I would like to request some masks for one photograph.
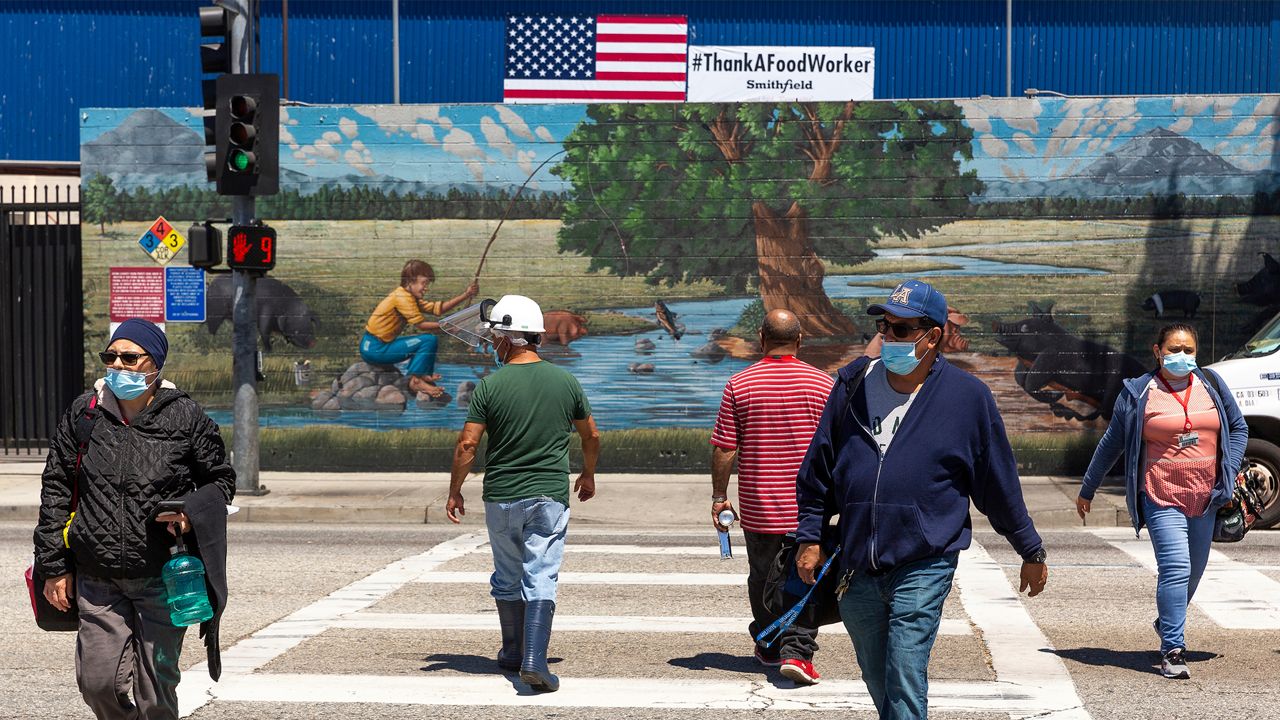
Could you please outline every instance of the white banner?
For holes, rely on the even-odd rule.
[[[689,46],[688,51],[688,102],[757,101],[833,101],[873,99],[874,48],[736,46]]]

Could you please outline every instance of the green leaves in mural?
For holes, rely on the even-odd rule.
[[[962,110],[952,102],[912,102],[648,105],[643,103],[589,106],[587,119],[565,140],[566,160],[553,171],[571,182],[574,196],[565,208],[559,250],[591,256],[591,268],[623,276],[643,276],[656,285],[708,279],[740,292],[753,280],[767,309],[785,306],[797,312],[810,335],[842,335],[852,333],[851,323],[833,307],[822,288],[823,259],[849,264],[868,260],[872,244],[883,236],[916,237],[968,212],[969,196],[982,190],[974,172],[960,172],[960,161],[971,157],[972,131],[961,123]]]
[[[118,194],[110,178],[102,174],[95,174],[84,187],[81,210],[83,221],[92,224],[99,224],[101,235],[105,236],[105,224],[118,222],[121,218],[121,208],[117,202]]]

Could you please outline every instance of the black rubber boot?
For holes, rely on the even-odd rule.
[[[502,640],[502,647],[497,656],[497,664],[501,669],[509,671],[517,671],[521,669],[526,606],[524,600],[496,600],[498,615],[500,621]]]
[[[521,679],[536,691],[553,692],[559,688],[559,679],[548,669],[547,652],[556,602],[548,600],[538,600],[527,603],[525,614],[523,661],[520,670]]]

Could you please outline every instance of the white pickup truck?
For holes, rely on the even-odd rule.
[[[1280,315],[1277,315],[1238,351],[1210,367],[1220,375],[1233,392],[1249,427],[1249,441],[1246,453],[1245,471],[1263,506],[1257,527],[1270,527],[1280,522]]]

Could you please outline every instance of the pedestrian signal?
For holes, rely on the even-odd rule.
[[[263,225],[233,226],[227,232],[227,265],[233,269],[265,272],[274,269],[277,249],[277,233],[273,228]]]

